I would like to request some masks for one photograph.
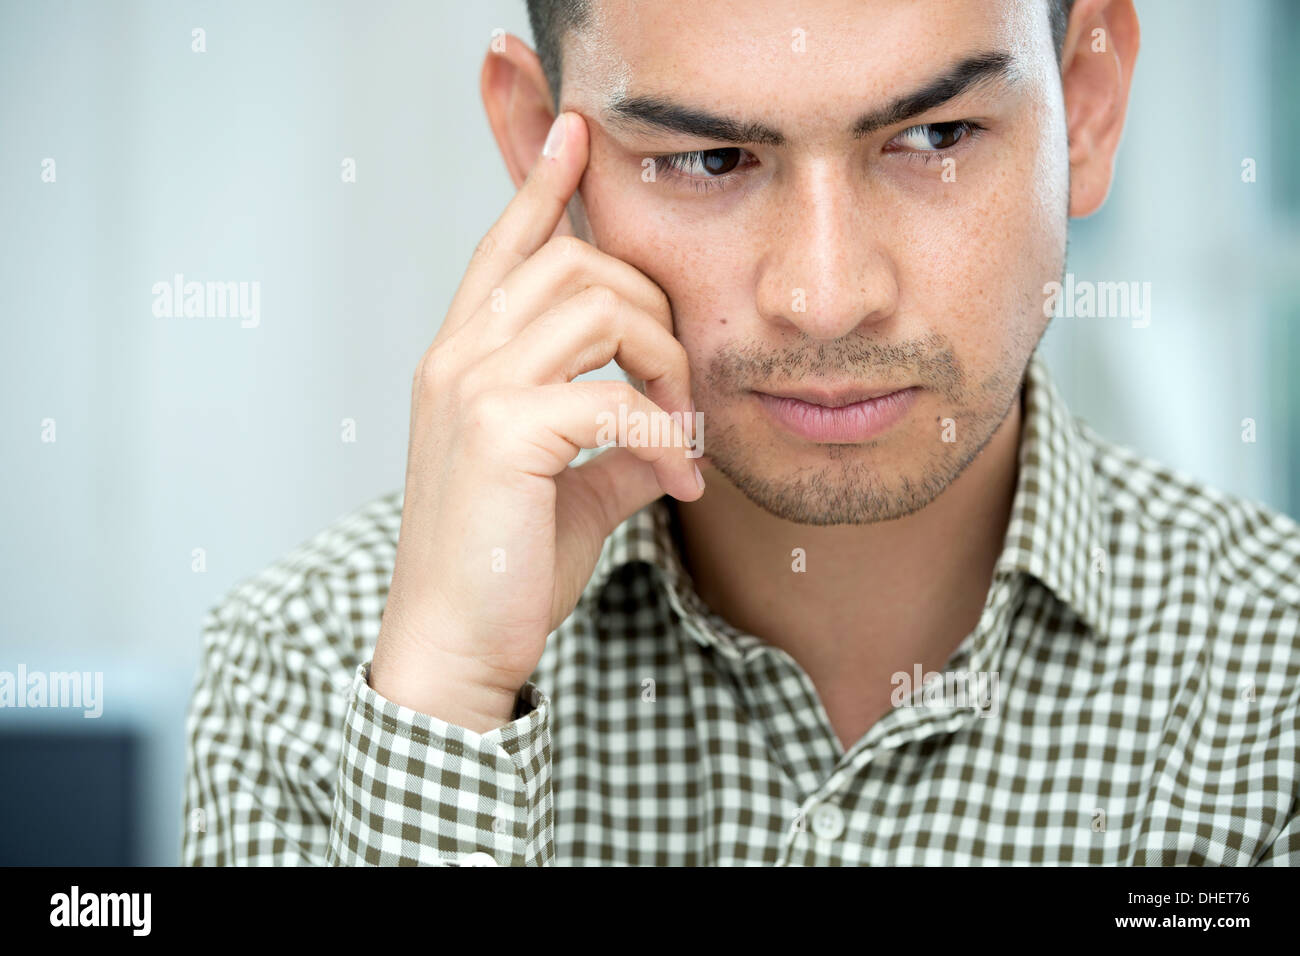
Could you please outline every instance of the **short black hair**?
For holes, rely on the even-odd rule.
[[[569,32],[587,26],[591,15],[590,0],[526,0],[527,9],[535,47],[557,107],[559,102],[562,68],[562,40]],[[1074,0],[1047,0],[1051,33],[1058,60],[1061,54],[1069,17]]]

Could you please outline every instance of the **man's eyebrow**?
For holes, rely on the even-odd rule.
[[[616,97],[607,104],[606,111],[614,121],[623,125],[649,126],[702,139],[742,144],[781,146],[785,144],[785,137],[773,128],[760,123],[745,123],[726,117],[716,115],[654,96],[639,96],[630,98]]]
[[[709,140],[739,144],[784,146],[787,138],[778,130],[762,123],[744,122],[684,105],[656,96],[616,96],[606,104],[605,111],[617,124],[647,126]],[[916,90],[900,97],[883,107],[860,117],[850,128],[856,139],[931,110],[982,84],[1007,79],[1012,73],[1012,59],[1007,53],[991,52],[970,56]]]
[[[855,138],[867,135],[879,129],[894,125],[938,107],[979,86],[1010,78],[1013,72],[1011,55],[999,52],[990,52],[968,57],[947,72],[915,91],[897,99],[883,108],[860,117],[853,126],[853,134]]]

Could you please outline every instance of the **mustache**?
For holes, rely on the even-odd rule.
[[[878,342],[862,339],[807,344],[775,352],[754,344],[729,345],[710,357],[705,377],[711,389],[760,389],[765,384],[787,384],[807,377],[904,386],[918,384],[951,397],[961,395],[966,377],[961,363],[946,337],[936,333],[922,338],[901,342]]]

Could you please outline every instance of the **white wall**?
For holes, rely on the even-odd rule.
[[[1272,196],[1277,177],[1291,174],[1271,161],[1270,97],[1261,54],[1269,21],[1268,3],[1207,0],[1139,0],[1143,37],[1115,182],[1106,206],[1092,218],[1072,222],[1068,269],[1084,280],[1151,282],[1150,326],[1135,328],[1131,320],[1057,317],[1044,339],[1044,350],[1074,411],[1108,436],[1227,489],[1283,507],[1286,469],[1296,467],[1294,428],[1270,402],[1266,327],[1281,318],[1269,293],[1283,275],[1292,289],[1300,260],[1273,215]],[[1257,160],[1257,182],[1243,183],[1241,162],[1246,156]],[[1257,419],[1256,443],[1242,443],[1241,420]]]

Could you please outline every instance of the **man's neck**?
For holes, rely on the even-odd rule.
[[[1005,537],[1016,486],[1022,405],[1020,398],[980,454],[930,505],[904,518],[867,525],[822,527],[791,523],[762,510],[718,475],[700,502],[677,503],[686,566],[703,601],[730,624],[788,652],[812,678],[845,749],[888,709],[891,675],[921,665],[926,670],[938,670],[979,621]],[[799,572],[795,549],[802,549],[806,569]]]

